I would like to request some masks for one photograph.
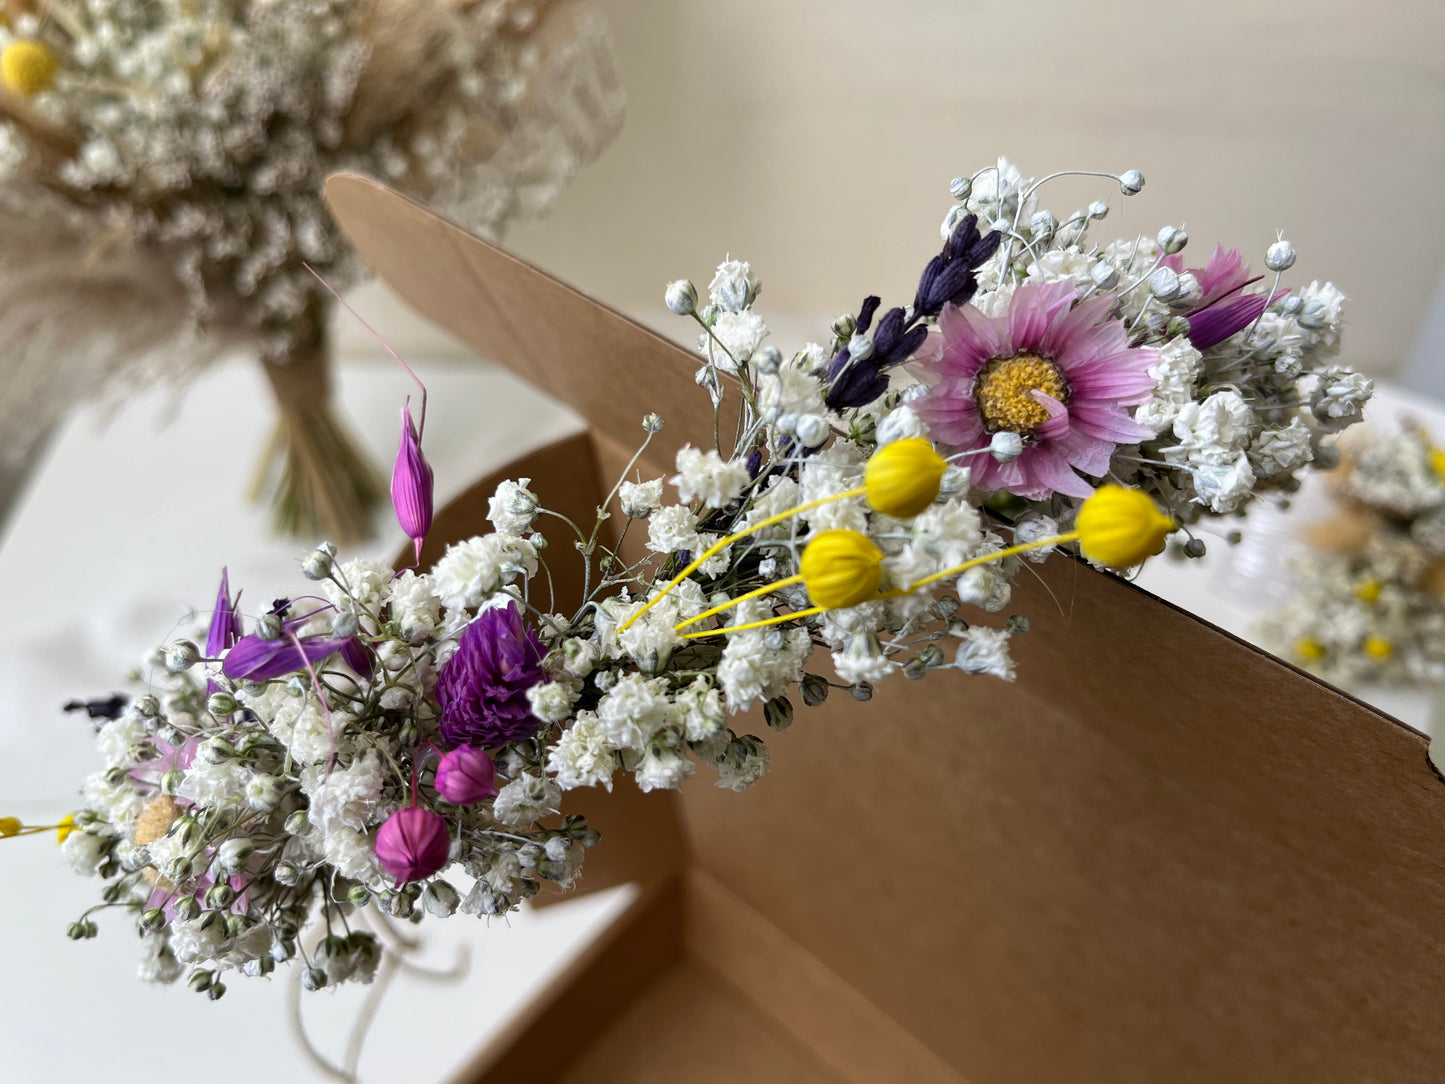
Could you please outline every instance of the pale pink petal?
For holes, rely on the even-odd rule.
[[[1068,435],[1053,445],[1078,471],[1094,477],[1102,477],[1108,473],[1116,446],[1114,442],[1088,435],[1074,428]]]
[[[1039,390],[1035,389],[1031,393],[1033,399],[1046,409],[1050,418],[1035,430],[1034,436],[1040,441],[1053,441],[1063,438],[1070,430],[1069,412],[1063,403]]]
[[[1153,434],[1141,427],[1121,409],[1112,405],[1090,402],[1078,402],[1071,405],[1071,415],[1074,427],[1084,434],[1111,441],[1116,444],[1137,442]]]
[[[1035,454],[1029,465],[1032,479],[1050,491],[1076,497],[1089,497],[1093,492],[1093,487],[1076,473],[1061,453],[1053,446],[1041,445],[1034,449]]]
[[[1052,283],[1026,283],[1017,290],[1011,299],[1006,318],[1013,352],[1028,352],[1039,348],[1050,326],[1072,303],[1076,291],[1072,282],[1061,281]]]

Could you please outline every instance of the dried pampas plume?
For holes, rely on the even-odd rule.
[[[620,126],[623,102],[605,29],[581,1],[522,4],[511,0],[322,0],[316,3],[259,5],[242,0],[114,0],[108,4],[10,3],[0,38],[0,327],[7,354],[0,372],[0,431],[11,466],[23,460],[70,406],[87,397],[115,403],[140,386],[183,382],[226,350],[247,350],[263,364],[277,397],[281,417],[262,482],[275,498],[279,526],[293,533],[344,540],[365,534],[382,487],[331,411],[325,321],[330,301],[305,264],[342,289],[362,273],[321,203],[321,181],[337,168],[369,173],[437,206],[495,238],[514,216],[544,212],[573,174],[607,144]]]

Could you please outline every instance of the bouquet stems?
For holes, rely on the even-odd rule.
[[[324,538],[343,545],[371,536],[373,511],[381,503],[385,491],[383,479],[348,432],[332,405],[329,352],[323,318],[308,320],[315,330],[298,338],[298,344],[284,355],[260,359],[277,401],[278,418],[252,488],[253,502],[269,496],[275,529],[281,534],[311,539]]]

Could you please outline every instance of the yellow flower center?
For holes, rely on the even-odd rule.
[[[178,814],[178,807],[172,798],[166,795],[156,795],[146,804],[137,819],[133,834],[133,842],[138,845],[146,845],[163,837]]]
[[[1036,390],[1062,403],[1065,399],[1069,388],[1056,363],[1035,355],[1019,354],[1012,357],[993,359],[980,373],[975,388],[975,399],[986,429],[990,432],[1006,430],[1023,435],[1030,434],[1050,419],[1049,411],[1032,395]]]
[[[1364,653],[1371,658],[1380,661],[1387,659],[1393,654],[1394,649],[1391,642],[1381,637],[1372,635],[1365,640],[1363,647]]]

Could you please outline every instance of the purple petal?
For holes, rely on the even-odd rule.
[[[1271,300],[1269,294],[1253,294],[1198,310],[1188,317],[1190,328],[1188,337],[1196,349],[1204,350],[1226,340],[1249,326],[1264,312]]]
[[[314,664],[341,650],[349,643],[351,638],[304,638],[297,641],[285,637],[266,641],[252,634],[239,640],[225,656],[222,666],[223,674],[234,680],[266,681],[303,669],[309,664]]]

